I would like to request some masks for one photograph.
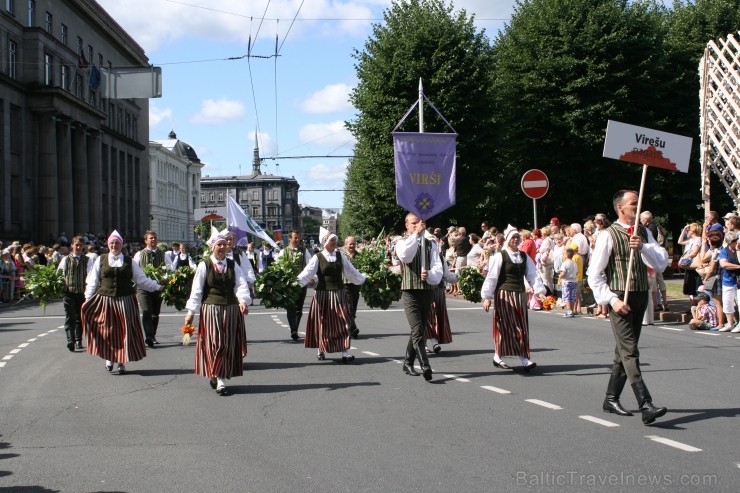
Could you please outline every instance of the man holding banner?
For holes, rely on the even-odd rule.
[[[638,192],[623,189],[614,195],[613,204],[619,219],[598,235],[591,259],[591,264],[588,271],[588,280],[597,304],[611,304],[610,319],[616,343],[614,360],[603,406],[603,411],[623,416],[633,415],[620,404],[619,397],[628,378],[641,409],[643,422],[646,426],[667,413],[667,407],[658,408],[653,405],[651,396],[643,380],[640,368],[638,343],[642,327],[643,316],[648,304],[649,289],[647,267],[662,272],[667,265],[668,257],[666,250],[658,244],[642,225],[635,234],[634,228],[638,203]],[[634,262],[629,262],[630,250],[634,250]],[[631,265],[631,274],[628,274],[628,265]],[[627,293],[627,303],[623,302]]]

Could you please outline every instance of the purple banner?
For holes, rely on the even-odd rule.
[[[397,204],[425,221],[429,218],[447,209],[456,203],[456,133],[425,133],[393,132]]]

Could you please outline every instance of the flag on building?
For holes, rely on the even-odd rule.
[[[85,70],[89,67],[89,64],[85,57],[83,52],[81,51],[78,56],[78,68]]]
[[[275,248],[278,247],[277,243],[242,209],[231,195],[228,195],[227,208],[227,224],[229,231],[232,231],[237,237],[237,242],[242,239],[248,234],[253,235],[267,242]]]
[[[110,69],[104,68],[101,71],[101,97],[113,99],[148,98],[157,98],[162,97],[162,71],[161,67],[130,67],[126,68],[114,68]]]

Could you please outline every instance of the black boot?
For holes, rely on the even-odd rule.
[[[417,344],[415,348],[422,372],[423,376],[426,381],[432,381],[432,370],[429,364],[428,357],[426,353],[426,349],[422,342],[421,344]]]
[[[619,397],[627,380],[626,373],[620,368],[613,370],[610,379],[607,389],[605,399],[602,407],[605,412],[613,413],[622,416],[633,416],[633,414],[624,408],[619,401]]]
[[[665,415],[668,411],[666,407],[657,408],[652,403],[652,399],[643,381],[641,380],[631,384],[642,413],[642,420],[645,425],[651,424],[659,417]]]
[[[414,360],[416,356],[416,352],[410,342],[406,349],[406,353],[403,368],[404,373],[413,376],[418,376],[419,374],[414,367]]]
[[[73,329],[66,329],[65,332],[66,332],[67,340],[67,345],[68,350],[74,352],[75,348]]]

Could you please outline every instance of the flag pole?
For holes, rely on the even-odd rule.
[[[639,234],[639,217],[641,212],[643,195],[645,185],[648,166],[643,164],[643,169],[638,197],[638,203],[635,218],[635,222],[633,226],[633,234]],[[628,264],[628,269],[625,287],[624,304],[627,305],[630,285],[632,276],[632,267],[634,262],[635,250],[630,248],[630,254]]]
[[[422,77],[419,78],[418,95],[419,121],[419,133],[424,133],[424,123],[423,100],[424,96],[423,91]],[[423,274],[426,270],[425,245],[425,233],[423,231],[421,241],[421,271]]]

